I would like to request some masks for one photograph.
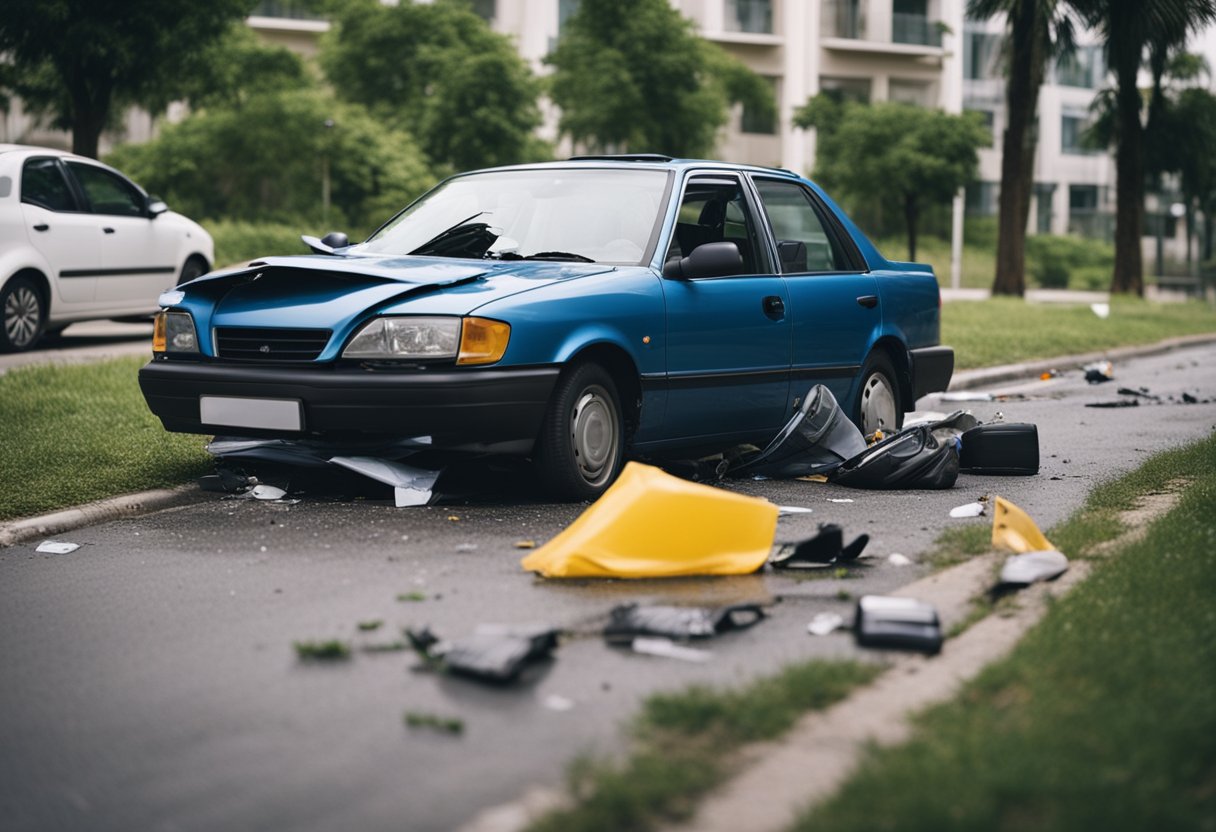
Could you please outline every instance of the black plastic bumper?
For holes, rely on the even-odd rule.
[[[954,350],[944,345],[910,350],[912,363],[914,400],[932,392],[946,391],[951,379],[954,366]]]
[[[396,436],[433,436],[437,445],[466,444],[483,445],[533,440],[537,436],[551,391],[561,369],[555,366],[517,368],[395,372],[373,372],[361,368],[241,366],[155,360],[139,370],[140,387],[151,411],[160,418],[166,430],[177,432],[260,436],[269,433],[201,422],[199,398],[204,395],[299,400],[302,406],[303,431],[297,435],[356,433]]]

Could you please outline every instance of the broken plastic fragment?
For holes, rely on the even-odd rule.
[[[893,553],[887,557],[888,563],[895,566],[904,566],[911,565],[912,561],[906,556],[900,553]]]
[[[765,617],[763,610],[757,604],[739,604],[713,609],[693,607],[643,606],[629,604],[616,607],[610,612],[610,620],[602,633],[609,644],[627,644],[640,635],[658,636],[676,639],[706,638],[725,631],[750,627]]]
[[[779,516],[787,516],[797,514],[803,514],[812,513],[812,509],[807,507],[793,506],[779,506]]]
[[[528,540],[519,540],[514,543],[514,547],[517,549],[533,549],[537,546],[534,540],[526,539]]]
[[[832,564],[842,561],[856,560],[867,545],[869,538],[866,534],[859,535],[847,547],[843,543],[843,530],[838,524],[820,524],[818,534],[791,546],[782,546],[778,553],[769,561],[774,568],[813,568]]]
[[[645,464],[630,462],[614,484],[564,531],[520,561],[523,568],[551,578],[596,577],[640,578],[697,575],[726,575],[749,574],[761,568],[770,554],[779,508],[765,500],[736,494],[715,487],[687,482]]]
[[[831,474],[831,481],[848,487],[879,489],[950,488],[955,484],[959,470],[959,457],[957,441],[953,438],[944,442],[935,435],[933,425],[922,424],[898,433],[844,463]]]
[[[864,596],[857,602],[854,632],[857,643],[863,646],[904,648],[933,654],[940,651],[943,638],[936,609],[931,605],[915,599],[889,596]]]
[[[257,484],[249,493],[254,499],[266,501],[279,500],[283,499],[287,492],[283,489],[272,485],[264,484]]]
[[[67,554],[75,551],[80,548],[80,544],[50,540],[45,540],[35,550],[39,553],[62,554]]]
[[[829,634],[842,627],[844,623],[843,617],[837,613],[829,613],[825,612],[816,614],[808,625],[807,629],[809,633],[819,636],[824,636]]]
[[[956,506],[950,512],[950,517],[955,518],[965,518],[982,516],[985,512],[984,504],[977,502]]]
[[[1103,383],[1108,382],[1113,380],[1113,364],[1109,361],[1100,361],[1085,366],[1084,368],[1086,381],[1091,384]]]
[[[994,503],[992,538],[992,545],[996,548],[1022,553],[1057,549],[1054,545],[1045,537],[1031,518],[1021,509],[1014,504],[1000,497],[996,497]]]
[[[788,478],[828,472],[865,450],[866,444],[861,432],[845,415],[829,389],[822,385],[815,385],[808,393],[801,407],[772,441],[757,455],[730,471],[731,475],[746,476],[757,475],[776,478]]]
[[[1036,582],[1051,580],[1067,570],[1069,563],[1067,558],[1060,552],[1053,550],[1044,550],[1023,553],[1010,556],[1003,565],[1000,575],[1000,581],[1005,584],[1029,585]]]
[[[713,657],[710,652],[677,644],[666,638],[634,638],[631,649],[635,652],[647,655],[678,659],[691,662],[707,662]]]
[[[500,683],[510,682],[519,676],[525,666],[548,657],[557,645],[557,631],[546,625],[512,626],[480,625],[472,635],[449,643],[440,642],[428,631],[406,633],[413,647],[429,661],[440,661],[442,666],[450,672]]]
[[[958,392],[949,392],[941,394],[940,401],[945,402],[988,402],[993,400],[993,394],[985,392],[969,391],[962,391]]]
[[[406,507],[426,505],[431,499],[433,487],[441,472],[408,466],[391,460],[369,457],[348,457],[336,456],[331,458],[330,462],[388,485],[394,487],[394,501],[396,507]]]
[[[855,501],[853,499],[845,498],[828,498],[829,502],[841,504],[853,503]]]

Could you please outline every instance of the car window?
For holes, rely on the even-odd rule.
[[[68,166],[85,193],[93,213],[132,216],[146,216],[146,206],[144,196],[124,179],[102,168],[81,163],[67,162]]]
[[[755,182],[776,240],[782,273],[796,273],[851,270],[848,258],[824,225],[820,215],[805,188],[796,183],[757,178]]]
[[[54,211],[77,211],[76,201],[57,161],[49,158],[28,159],[24,164],[22,172],[21,201]]]
[[[763,270],[755,225],[740,183],[732,178],[715,177],[711,179],[692,179],[686,187],[680,207],[675,230],[665,260],[687,256],[698,246],[712,242],[735,242],[743,259],[743,274],[760,274]]]

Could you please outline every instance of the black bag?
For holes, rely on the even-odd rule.
[[[959,458],[956,441],[941,442],[934,434],[931,425],[918,425],[891,436],[847,461],[829,476],[830,481],[850,487],[877,489],[942,489],[954,487],[959,470]]]
[[[1027,423],[995,423],[980,425],[964,432],[961,437],[960,469],[971,473],[992,474],[1032,475],[1039,471],[1039,450],[1037,426]]]
[[[865,448],[865,441],[859,430],[842,411],[830,390],[822,385],[815,385],[808,393],[800,409],[762,452],[729,471],[730,476],[748,476],[759,475],[771,478],[791,478],[815,474],[826,474]]]

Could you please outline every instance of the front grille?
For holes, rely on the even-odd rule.
[[[323,329],[295,329],[218,327],[215,332],[218,357],[225,359],[268,361],[310,361],[316,359],[328,343],[332,331]]]

